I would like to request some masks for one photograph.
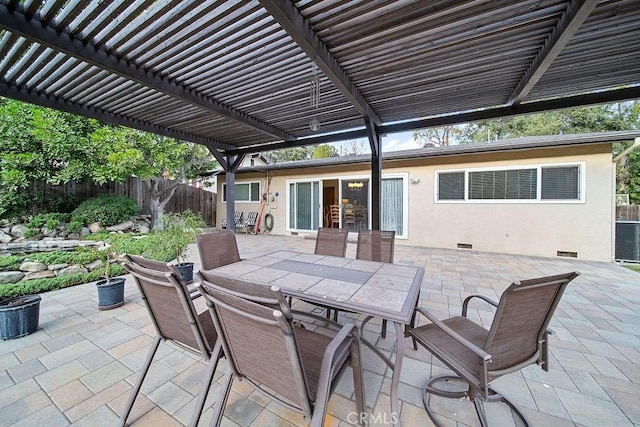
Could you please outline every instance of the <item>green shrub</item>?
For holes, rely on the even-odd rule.
[[[73,221],[81,222],[84,225],[99,221],[104,226],[109,226],[114,225],[126,220],[139,212],[139,207],[136,202],[125,196],[113,195],[103,195],[86,200],[75,209],[72,214]]]
[[[81,232],[84,225],[81,221],[77,220],[73,220],[67,224],[67,230],[72,233],[79,233]]]
[[[164,245],[173,253],[173,257],[181,263],[187,261],[184,259],[186,250],[189,244],[196,242],[196,235],[202,233],[202,230],[206,225],[201,215],[190,210],[187,210],[181,213],[165,213],[162,218],[163,230],[161,233],[165,236]]]
[[[39,230],[40,228],[45,227],[51,230],[55,229],[62,223],[68,222],[72,216],[66,213],[48,213],[46,214],[40,214],[36,215],[26,224],[28,228],[37,229]]]

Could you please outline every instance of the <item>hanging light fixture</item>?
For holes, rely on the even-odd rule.
[[[315,61],[312,64],[312,77],[310,81],[310,105],[314,110],[313,117],[309,124],[310,129],[314,132],[320,130],[320,123],[316,116],[319,105],[320,95],[320,80],[317,74],[317,67]]]

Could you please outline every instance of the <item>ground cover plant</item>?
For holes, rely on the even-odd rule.
[[[174,253],[168,242],[171,238],[169,234],[162,231],[158,231],[147,234],[124,234],[98,233],[87,236],[87,240],[103,241],[109,243],[111,252],[118,254],[129,254],[140,255],[156,260],[168,262],[174,258]],[[7,271],[18,270],[21,264],[26,261],[41,262],[48,265],[55,264],[86,265],[99,259],[106,261],[106,253],[95,247],[80,247],[70,251],[56,251],[19,255],[0,256],[0,271]],[[0,286],[0,300],[25,295],[55,290],[99,280],[105,275],[105,268],[100,268],[90,272],[70,275],[63,275],[50,278],[35,279]],[[109,264],[108,276],[112,277],[126,273],[125,269],[118,263]]]

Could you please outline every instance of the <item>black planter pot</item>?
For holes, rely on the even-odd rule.
[[[183,282],[188,284],[189,283],[193,282],[194,263],[192,262],[186,262],[188,263],[184,263],[176,264],[175,266],[179,273],[181,274]]]
[[[97,282],[98,300],[98,308],[101,310],[106,310],[116,308],[122,306],[124,303],[124,290],[125,278],[121,277],[117,277]]]
[[[41,298],[39,295],[29,295],[25,296],[13,298],[0,304],[0,339],[4,340],[22,337],[32,333],[38,329],[39,323],[39,309]]]

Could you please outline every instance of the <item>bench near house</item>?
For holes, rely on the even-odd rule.
[[[473,145],[463,145],[383,153],[381,229],[396,231],[397,244],[431,247],[471,249],[481,251],[551,257],[562,256],[595,261],[613,260],[615,207],[615,165],[612,159],[612,143],[622,141],[629,141],[640,134],[636,131],[532,137]],[[270,183],[264,214],[271,213],[273,218],[272,234],[286,235],[312,233],[327,222],[330,205],[339,205],[342,213],[341,225],[356,230],[370,226],[369,154],[267,165],[253,166],[251,170],[240,168],[236,176],[236,211],[258,211],[262,195],[267,192],[267,179]],[[218,178],[218,212],[225,212],[225,177],[223,172]],[[347,225],[344,214],[353,210],[357,213],[355,222],[350,218]]]

